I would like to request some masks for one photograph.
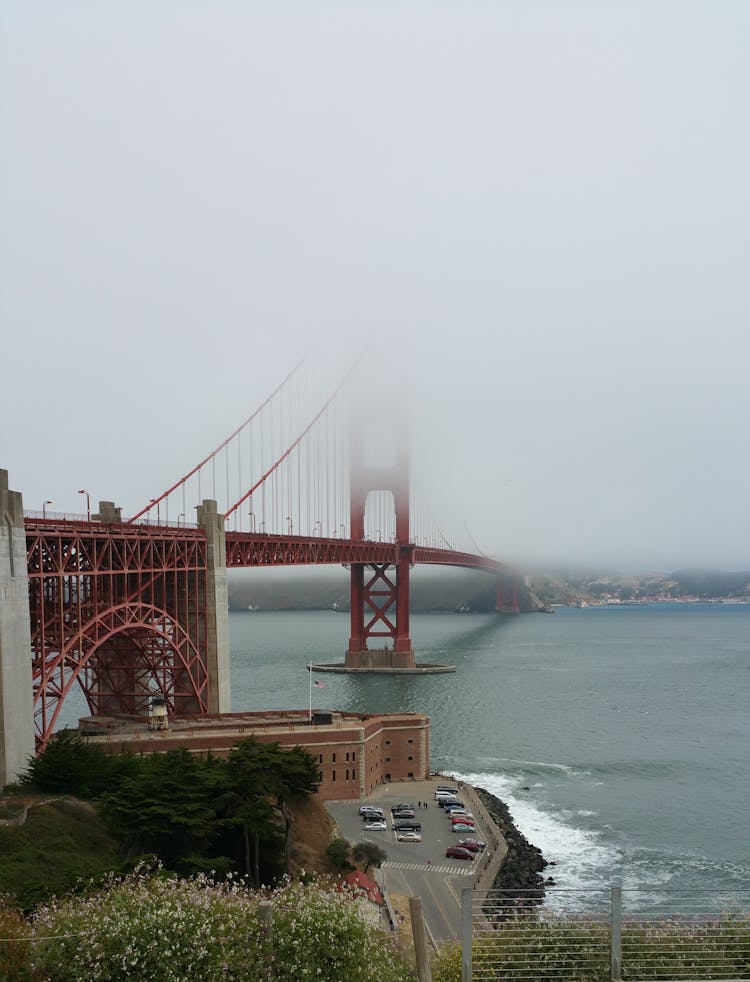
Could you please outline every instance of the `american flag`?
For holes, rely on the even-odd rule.
[[[322,689],[326,688],[326,684],[323,683],[318,681],[313,682],[315,688],[318,688]]]

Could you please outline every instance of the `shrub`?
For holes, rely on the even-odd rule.
[[[500,923],[496,930],[477,933],[473,938],[472,963],[477,976],[487,980],[525,980],[531,975],[552,979],[604,982],[609,979],[609,925],[604,921],[587,921],[574,917],[550,916],[529,916]],[[750,914],[725,914],[693,921],[687,918],[624,921],[622,933],[623,979],[710,978],[718,972],[725,978],[750,978]],[[440,948],[433,962],[433,982],[461,982],[461,945],[455,941]]]
[[[126,878],[111,880],[107,888],[84,900],[71,898],[40,910],[34,922],[38,940],[34,953],[34,967],[40,976],[60,982],[123,981],[136,978],[173,982],[233,980],[248,982],[270,978],[263,960],[263,938],[259,916],[259,900],[270,899],[273,909],[273,979],[282,982],[307,978],[353,982],[376,975],[391,982],[406,982],[411,976],[388,941],[361,919],[356,901],[348,894],[329,888],[287,882],[275,891],[249,891],[242,882],[231,880],[221,885],[202,875],[186,880],[164,875],[153,876],[142,868]]]
[[[0,982],[21,982],[31,978],[30,969],[30,944],[26,939],[31,937],[31,929],[18,912],[12,909],[4,898],[0,896]]]
[[[348,868],[350,865],[350,859],[351,847],[348,841],[342,838],[334,838],[325,850],[335,868],[340,869]]]

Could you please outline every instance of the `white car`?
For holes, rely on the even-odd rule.
[[[397,841],[402,842],[421,842],[422,838],[421,834],[414,832],[400,832],[402,833],[397,833],[396,837]]]
[[[387,830],[387,825],[385,821],[373,821],[364,825],[364,831],[383,831]]]

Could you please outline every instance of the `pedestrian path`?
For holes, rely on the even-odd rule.
[[[468,868],[444,865],[429,865],[425,863],[410,863],[387,861],[382,863],[381,869],[390,869],[412,871],[416,870],[426,872],[434,872],[443,874],[466,875],[472,875],[474,871],[472,863]]]

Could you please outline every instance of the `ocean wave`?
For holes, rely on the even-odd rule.
[[[551,771],[568,775],[579,774],[585,775],[589,772],[563,763],[529,760],[505,757],[480,755],[476,757],[475,762],[481,766],[489,766],[500,765],[504,767],[524,767],[527,774],[536,772],[543,773]],[[443,760],[448,761],[452,760],[457,763],[463,762],[463,758],[452,758],[443,756]]]
[[[518,776],[480,771],[455,775],[467,783],[484,788],[500,799],[508,806],[516,826],[529,841],[540,849],[546,861],[552,864],[546,871],[546,875],[552,876],[561,893],[554,886],[548,890],[546,905],[552,909],[572,909],[600,903],[602,890],[610,889],[613,871],[621,865],[622,853],[618,847],[605,841],[601,832],[584,827],[573,820],[579,816],[572,812],[545,811],[527,796],[518,793],[521,788]]]

